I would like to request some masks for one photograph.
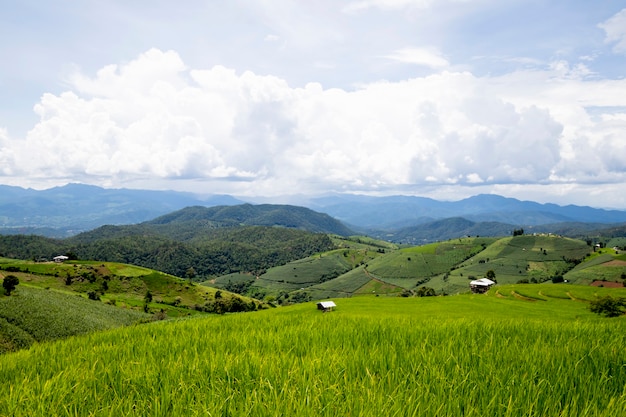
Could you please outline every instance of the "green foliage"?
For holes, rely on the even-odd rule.
[[[131,310],[117,308],[103,303],[94,303],[84,298],[53,291],[22,286],[16,296],[0,298],[0,318],[20,329],[38,342],[52,340],[111,328],[136,323],[144,317],[141,313]]]
[[[617,317],[624,314],[626,311],[626,298],[620,297],[604,296],[604,297],[591,301],[590,306],[591,311],[597,314],[603,315],[606,317]]]
[[[423,286],[425,287],[421,287],[416,291],[416,295],[420,297],[436,296],[436,293],[434,289],[429,287],[427,287]]]
[[[35,341],[33,337],[29,333],[22,329],[20,327],[9,322],[5,318],[0,318],[0,354],[27,348],[31,346]]]
[[[30,237],[0,236],[0,254],[22,259],[52,258],[55,254],[73,252],[78,258],[132,264],[165,272],[176,276],[189,278],[217,276],[235,272],[257,272],[320,252],[332,249],[334,245],[330,237],[324,234],[314,234],[306,231],[279,227],[254,226],[209,228],[209,233],[202,233],[203,228],[191,226],[188,235],[179,229],[183,226],[137,225],[133,226],[106,226],[87,233],[63,240],[55,240],[34,236]],[[188,237],[182,240],[181,235]]]
[[[14,275],[7,275],[3,280],[2,286],[3,286],[4,291],[5,295],[10,296],[10,295],[15,289],[19,283],[19,278]]]
[[[242,315],[208,316],[125,328],[42,345],[32,349],[0,357],[0,411],[10,416],[77,415],[191,415],[312,416],[358,415],[363,416],[512,416],[609,417],[622,415],[626,405],[623,335],[626,331],[624,320],[600,320],[580,302],[553,298],[547,302],[529,302],[510,297],[461,295],[457,297],[358,297],[341,301],[333,314],[320,314],[312,303]]]

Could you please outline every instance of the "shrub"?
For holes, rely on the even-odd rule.
[[[429,287],[421,287],[416,291],[417,296],[422,297],[431,296],[435,296],[436,294],[435,290],[433,288]]]
[[[591,302],[589,307],[592,312],[602,315],[606,317],[616,317],[621,315],[626,312],[626,298],[621,297],[617,298],[610,296],[606,296]]]
[[[13,275],[9,275],[4,278],[4,279],[2,284],[6,295],[9,296],[19,283],[19,278]]]
[[[99,292],[95,291],[96,290],[92,290],[87,293],[89,299],[92,300],[98,301],[100,300],[100,296]]]

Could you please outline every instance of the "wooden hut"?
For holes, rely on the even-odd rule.
[[[322,311],[323,312],[327,312],[332,311],[332,309],[336,307],[336,304],[332,301],[322,301],[317,303],[317,309]]]

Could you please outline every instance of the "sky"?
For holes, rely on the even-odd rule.
[[[369,0],[233,0],[225,1],[179,0],[0,0],[0,184],[42,189],[74,182],[113,188],[162,189],[286,200],[290,196],[348,193],[375,195],[415,195],[455,201],[486,192],[524,200],[626,209],[626,3],[622,0]]]

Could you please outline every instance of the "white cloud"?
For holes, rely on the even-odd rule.
[[[167,182],[167,188],[181,188],[176,184],[199,191],[225,192],[242,195],[272,195],[349,190],[365,192],[426,189],[430,187],[478,187],[590,184],[626,182],[626,111],[626,80],[591,80],[571,76],[570,64],[562,63],[544,71],[524,71],[497,77],[477,77],[468,72],[445,72],[398,82],[380,82],[364,85],[353,91],[325,88],[313,82],[302,88],[291,88],[282,78],[237,72],[219,65],[209,69],[189,69],[174,51],[151,50],[128,63],[103,68],[93,78],[81,73],[72,78],[71,90],[58,95],[45,93],[35,108],[40,120],[23,140],[10,140],[6,131],[0,130],[1,174],[6,180],[28,174],[28,181],[80,181],[110,186]]]
[[[626,9],[622,9],[622,10],[604,22],[598,25],[601,28],[605,31],[606,37],[605,42],[614,44],[613,49],[616,53],[626,53]]]
[[[474,3],[479,2],[476,0],[356,0],[348,3],[343,9],[344,12],[349,13],[357,12],[373,8],[377,8],[383,10],[398,10],[410,8],[421,9],[426,9],[444,3]]]
[[[344,7],[344,12],[355,12],[372,8],[379,8],[385,10],[391,10],[400,9],[408,7],[425,8],[429,7],[433,2],[433,0],[359,0],[357,1],[353,1]]]
[[[436,69],[444,68],[449,66],[449,62],[444,58],[440,52],[433,48],[406,47],[395,51],[385,57],[385,58],[402,63],[425,66]]]

